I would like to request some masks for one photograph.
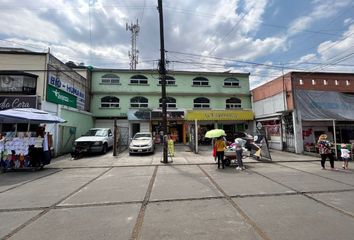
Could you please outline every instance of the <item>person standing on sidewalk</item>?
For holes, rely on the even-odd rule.
[[[224,150],[226,149],[226,145],[224,141],[222,136],[216,140],[214,147],[215,145],[216,150],[216,154],[218,161],[218,170],[220,167],[220,162],[224,170]]]
[[[332,171],[334,168],[334,157],[332,153],[331,148],[332,144],[327,140],[327,135],[325,134],[321,134],[323,135],[320,135],[318,142],[319,153],[321,157],[321,164],[323,171],[325,168],[325,162],[328,157],[329,159]]]
[[[243,152],[243,145],[244,145],[246,141],[240,138],[236,138],[235,141],[236,152],[236,156],[238,167],[237,165],[236,170],[241,170],[241,171],[245,169],[244,165],[243,164],[242,156]]]
[[[343,169],[348,169],[348,162],[350,158],[350,152],[347,148],[346,144],[342,144],[341,147],[341,157],[343,161]]]

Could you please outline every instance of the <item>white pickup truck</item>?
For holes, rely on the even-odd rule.
[[[107,152],[108,148],[111,148],[113,145],[114,137],[112,132],[111,129],[107,128],[91,128],[88,132],[81,137],[75,140],[74,145],[74,151],[87,152],[98,152],[103,153],[103,154]]]

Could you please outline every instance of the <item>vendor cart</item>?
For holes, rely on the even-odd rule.
[[[224,160],[225,166],[230,166],[233,162],[236,166],[237,165],[236,154],[236,150],[232,148],[227,148],[224,152]],[[244,159],[250,156],[250,152],[245,148],[243,146],[242,158]]]
[[[0,170],[3,172],[11,170],[35,170],[43,168],[43,166],[50,163],[49,149],[43,146],[48,146],[48,135],[46,135],[41,137],[35,136],[39,134],[33,131],[30,131],[30,126],[34,124],[38,125],[44,123],[62,123],[66,121],[57,116],[41,110],[29,108],[14,108],[0,111],[0,124],[14,124],[15,130],[11,132],[1,132],[0,141]],[[17,129],[18,124],[27,124],[27,131],[19,132]]]

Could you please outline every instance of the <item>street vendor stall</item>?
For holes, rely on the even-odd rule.
[[[50,138],[45,132],[45,128],[39,124],[50,123],[61,123],[66,122],[64,119],[41,110],[29,108],[16,108],[14,109],[9,109],[0,111],[0,122],[1,126],[0,145],[0,169],[3,171],[18,169],[34,169],[43,168],[43,166],[50,163]],[[10,125],[14,127],[8,129],[4,128],[4,125]],[[27,129],[23,129],[23,125],[27,125]]]

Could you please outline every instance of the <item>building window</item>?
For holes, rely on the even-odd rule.
[[[229,98],[231,99],[227,99],[226,102],[226,109],[237,109],[241,108],[241,100],[238,98]]]
[[[301,79],[299,79],[299,84],[302,85],[303,85],[303,80]]]
[[[194,99],[194,108],[210,108],[210,100],[207,98],[202,97]]]
[[[148,84],[148,78],[142,75],[135,75],[130,78],[130,83],[133,84],[140,84],[144,85]]]
[[[119,108],[119,98],[111,96],[106,96],[101,98],[101,107],[104,108]]]
[[[3,93],[17,93],[22,94],[35,95],[36,93],[36,89],[37,79],[38,78],[29,76],[13,75],[0,75],[0,92]]]
[[[166,85],[176,85],[176,81],[174,77],[168,76],[166,76]],[[159,85],[161,85],[161,79],[159,79]]]
[[[325,85],[329,85],[328,84],[327,80],[323,80],[323,84]]]
[[[224,86],[235,87],[239,87],[239,80],[234,78],[228,78],[224,80]]]
[[[316,85],[316,82],[313,78],[312,81],[312,85]]]
[[[166,100],[166,104],[167,108],[176,108],[176,99],[172,97],[167,97]],[[162,108],[162,98],[160,98],[159,103],[159,107]]]
[[[119,76],[118,76],[114,74],[106,74],[101,77],[101,83],[104,84],[120,84],[120,80]]]
[[[346,80],[346,85],[349,86],[350,85],[350,81],[348,80]]]
[[[339,84],[338,80],[335,80],[335,85],[339,85]]]
[[[203,77],[197,77],[193,79],[193,86],[208,86],[209,84],[209,82],[207,78]]]
[[[133,108],[147,108],[148,106],[148,100],[147,98],[138,96],[139,97],[135,97],[130,100],[130,107]]]

